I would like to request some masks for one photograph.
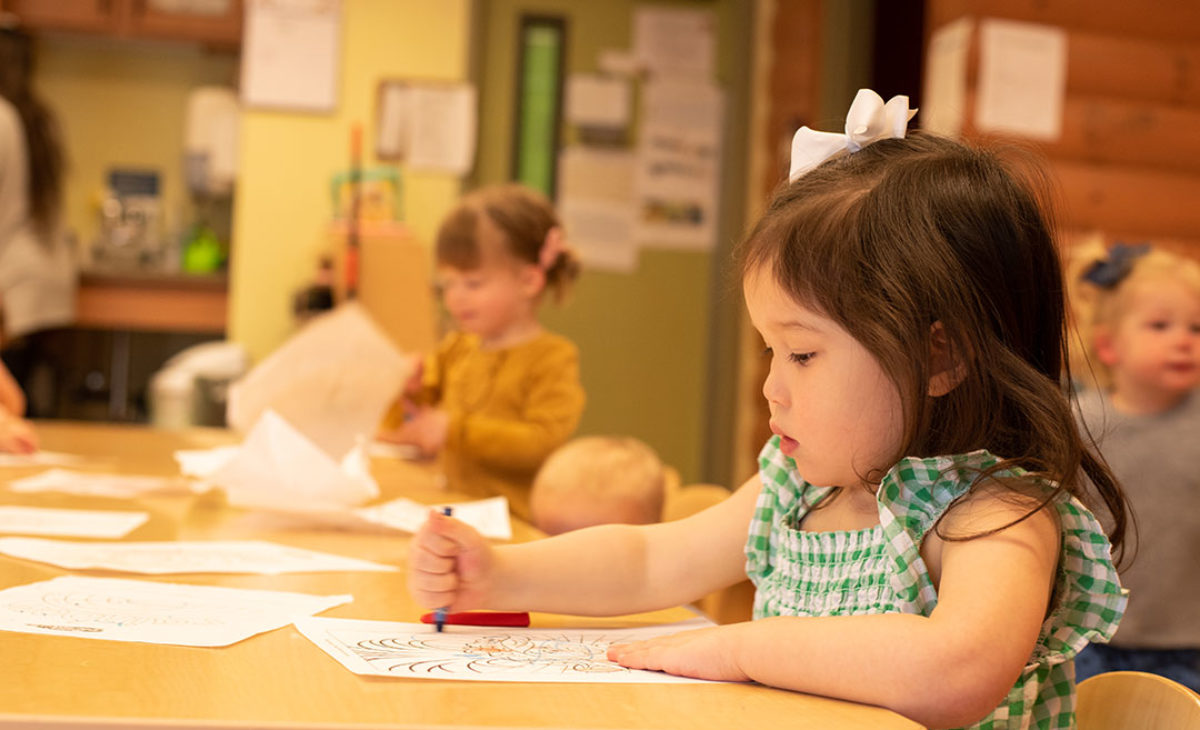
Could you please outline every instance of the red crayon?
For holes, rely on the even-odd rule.
[[[450,613],[444,614],[444,623],[454,625],[488,626],[503,627],[528,627],[530,623],[530,616],[528,612],[476,611],[464,611],[466,612]],[[437,618],[434,612],[427,612],[421,616],[420,621],[427,624],[436,622]]]

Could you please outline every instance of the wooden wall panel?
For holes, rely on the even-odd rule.
[[[1165,41],[1200,42],[1200,3],[1194,0],[931,0],[927,6],[927,22],[935,28],[964,15],[1001,18],[1052,25],[1117,37],[1137,37]]]
[[[1047,156],[1061,202],[1058,219],[1063,232],[1099,234],[1108,239],[1146,240],[1200,257],[1200,99],[1200,3],[1196,0],[1157,0],[1143,4],[1118,0],[927,0],[928,32],[960,17],[1009,19],[1057,26],[1067,33],[1067,72],[1061,138],[1050,142],[1019,140]],[[968,65],[968,97],[963,122],[963,136],[969,139],[995,139],[1001,135],[981,133],[973,124],[973,94],[978,81],[978,35],[976,31]]]
[[[1200,237],[1200,196],[1200,176],[1121,166],[1095,165],[1056,159],[1050,166],[1059,186],[1063,207],[1059,217],[1072,228],[1095,229],[1104,232],[1124,231],[1146,238],[1175,238]]]
[[[1068,96],[1064,102],[1063,129],[1059,140],[1035,145],[1051,158],[1141,167],[1179,172],[1200,173],[1200,107],[1190,108],[1115,98]],[[964,129],[966,136],[976,138],[994,138],[998,136],[980,133],[969,120]],[[968,94],[968,105],[973,107],[975,95],[972,89]]]

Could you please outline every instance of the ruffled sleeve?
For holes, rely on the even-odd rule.
[[[975,475],[997,463],[997,458],[983,450],[963,454],[921,459],[913,457],[903,459],[884,476],[878,494],[881,526],[886,540],[886,550],[893,563],[891,582],[898,604],[904,612],[928,616],[936,605],[937,595],[919,550],[925,536],[954,501],[969,491]]]
[[[1111,560],[1111,546],[1096,518],[1075,498],[1063,493],[1054,503],[1062,528],[1062,544],[1055,589],[1056,605],[1044,623],[1031,663],[1051,665],[1071,659],[1090,641],[1107,642],[1116,630],[1127,600]],[[985,450],[966,454],[925,459],[905,458],[883,478],[879,494],[881,521],[894,571],[891,579],[899,603],[907,611],[929,616],[937,602],[937,595],[919,552],[924,537],[954,501],[968,492],[977,475],[1000,461]],[[999,472],[998,477],[1022,477],[1021,469]]]
[[[1111,546],[1097,518],[1075,498],[1071,497],[1058,501],[1056,507],[1063,531],[1063,543],[1056,589],[1059,600],[1043,628],[1033,659],[1052,664],[1071,659],[1090,642],[1108,642],[1115,633],[1127,603],[1127,592],[1121,587],[1117,572],[1111,560]]]

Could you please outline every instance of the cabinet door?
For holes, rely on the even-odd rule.
[[[115,28],[117,15],[115,11],[115,4],[123,0],[3,0],[0,4],[3,9],[16,14],[23,26],[39,30],[60,30],[90,32],[109,32]]]
[[[132,36],[179,40],[193,40],[223,45],[238,45],[241,39],[243,16],[243,0],[121,0],[131,4],[128,20],[128,32]]]

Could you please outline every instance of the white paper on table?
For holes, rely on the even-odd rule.
[[[19,632],[189,646],[225,646],[353,600],[351,595],[326,596],[266,590],[256,590],[123,579],[68,576],[0,590],[0,629]]]
[[[21,506],[0,506],[0,533],[12,533],[19,534],[111,538],[121,538],[146,521],[149,516],[147,512],[99,510],[79,510]]]
[[[367,521],[414,534],[426,520],[431,509],[441,510],[445,507],[451,507],[454,518],[470,525],[486,537],[500,539],[511,539],[512,535],[508,502],[505,497],[500,496],[481,500],[433,505],[421,504],[406,498],[400,498],[381,504],[357,509],[354,513]]]
[[[360,439],[372,437],[387,409],[402,389],[416,363],[413,358],[403,356],[358,303],[350,302],[315,318],[229,389],[228,424],[244,434],[256,425],[264,411],[273,410],[332,458],[341,459]]]
[[[221,468],[236,456],[241,449],[241,445],[232,445],[205,449],[176,450],[173,455],[183,475],[200,479],[204,479]]]
[[[81,456],[65,453],[39,450],[30,454],[0,453],[0,467],[56,466],[77,464],[88,460]]]
[[[1013,133],[1053,142],[1061,136],[1063,103],[1066,89],[1067,33],[1060,27],[996,19],[987,19],[980,22],[980,65],[975,124],[979,130]]]
[[[294,622],[302,634],[352,672],[362,675],[494,681],[622,683],[691,683],[707,681],[623,667],[605,658],[609,645],[714,625],[705,618],[672,624],[624,629],[570,628],[549,629],[480,627],[449,625],[440,633],[427,624],[323,618],[306,618]]]
[[[78,542],[29,538],[0,538],[0,553],[16,557],[78,570],[98,569],[150,574],[207,573],[234,573],[273,574],[305,572],[393,571],[394,566],[262,541],[176,541],[154,542]]]
[[[373,440],[366,444],[366,452],[369,457],[404,460],[419,460],[423,456],[419,447],[411,444],[401,444],[378,440]]]
[[[183,480],[176,478],[81,472],[55,468],[35,475],[10,482],[8,487],[16,492],[32,493],[39,492],[56,492],[89,496],[100,496],[120,498],[129,498],[152,493],[176,493],[190,491],[189,485]]]
[[[292,513],[315,514],[344,512],[377,496],[379,488],[370,476],[362,446],[351,449],[341,463],[337,462],[276,413],[269,410],[264,412],[236,454],[218,469],[207,476],[207,480],[224,490],[230,505]]]

